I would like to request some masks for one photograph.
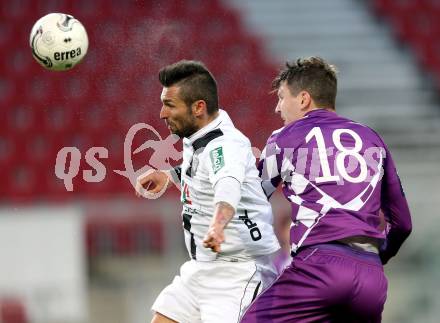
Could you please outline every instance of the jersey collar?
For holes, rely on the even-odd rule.
[[[232,124],[232,121],[226,111],[219,109],[219,115],[207,125],[200,129],[189,137],[187,138],[183,138],[183,144],[186,145],[192,145],[196,140],[201,138],[205,135],[213,130],[218,128],[221,124],[223,125],[228,124]]]

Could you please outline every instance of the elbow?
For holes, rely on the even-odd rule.
[[[411,221],[407,221],[409,222],[406,222],[401,225],[400,226],[400,230],[405,237],[405,238],[409,236],[411,234],[412,230],[412,225]]]
[[[411,234],[412,230],[412,225],[410,224],[406,229],[405,227],[407,236],[409,236]]]

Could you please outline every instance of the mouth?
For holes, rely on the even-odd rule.
[[[172,133],[174,128],[175,128],[173,124],[167,121],[165,121],[165,123],[168,129],[169,129]]]

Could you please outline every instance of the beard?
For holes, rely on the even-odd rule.
[[[187,138],[199,130],[196,124],[196,118],[192,115],[191,111],[188,115],[179,119],[169,122],[171,132],[176,135],[182,138],[186,137]]]

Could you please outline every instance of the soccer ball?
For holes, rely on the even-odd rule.
[[[30,36],[30,45],[32,50],[32,54],[38,63],[47,69],[52,70],[61,71],[71,69],[83,59],[87,52],[88,48],[88,40],[87,33],[83,25],[71,15],[60,13],[51,13],[37,20],[33,27]]]

